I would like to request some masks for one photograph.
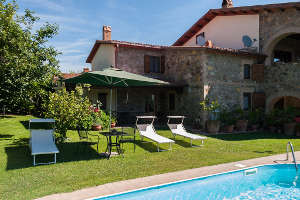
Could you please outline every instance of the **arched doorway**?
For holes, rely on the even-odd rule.
[[[262,52],[268,56],[266,59],[266,65],[271,65],[275,62],[291,62],[298,61],[300,58],[300,27],[288,27],[290,28],[284,27],[286,28],[283,28],[266,41],[266,42],[263,46]]]
[[[289,107],[291,107],[295,108],[300,109],[300,98],[295,97],[291,96],[282,96],[284,97],[279,97],[272,100],[271,105],[271,109],[285,109]]]
[[[278,41],[273,50],[272,55],[272,62],[275,63],[279,62],[282,63],[287,63],[299,61],[300,63],[300,34],[291,34]]]

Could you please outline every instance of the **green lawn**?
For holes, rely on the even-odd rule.
[[[28,142],[29,132],[26,128],[31,116],[9,116],[0,120],[0,199],[30,199],[56,193],[67,192],[111,182],[141,177],[210,165],[266,156],[285,152],[287,142],[292,141],[296,150],[300,150],[300,139],[290,139],[283,135],[277,134],[261,133],[222,135],[209,137],[205,142],[205,146],[197,148],[191,148],[188,140],[178,137],[172,151],[156,152],[156,146],[152,143],[141,143],[138,136],[136,144],[136,151],[133,153],[134,143],[128,143],[124,145],[124,158],[118,156],[113,157],[109,160],[103,158],[96,153],[96,144],[89,146],[86,152],[77,153],[78,135],[73,131],[69,131],[67,136],[72,139],[67,143],[59,145],[58,164],[38,166],[33,167]],[[104,137],[101,137],[100,144],[100,149],[102,153],[106,146],[106,141]],[[159,130],[158,133],[170,138],[172,137],[171,133],[167,130]],[[168,148],[168,145],[162,145],[162,148]],[[194,144],[200,144],[200,141],[195,141]]]

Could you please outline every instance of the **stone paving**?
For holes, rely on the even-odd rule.
[[[245,168],[261,165],[268,164],[274,164],[291,163],[291,155],[290,157],[290,161],[285,161],[286,157],[286,154],[280,154],[271,156],[252,159],[235,162],[216,165],[174,172],[146,177],[117,182],[111,183],[106,184],[94,187],[83,189],[69,193],[55,194],[44,197],[38,199],[41,200],[70,200],[68,199],[76,200],[89,199],[97,197],[120,193],[126,192],[127,191],[139,189],[168,183],[173,182],[196,178],[230,171],[235,170],[239,170]],[[296,157],[300,157],[300,151],[296,153]]]

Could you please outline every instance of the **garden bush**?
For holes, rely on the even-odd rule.
[[[66,138],[66,134],[68,129],[75,129],[79,128],[84,129],[90,129],[93,123],[93,114],[94,112],[88,99],[88,98],[82,96],[82,88],[77,86],[75,91],[67,92],[66,89],[62,89],[50,94],[49,102],[44,105],[44,109],[47,110],[44,114],[46,118],[51,118],[55,119],[56,123],[56,131],[61,138]]]

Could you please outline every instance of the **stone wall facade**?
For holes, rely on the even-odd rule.
[[[248,92],[252,93],[261,90],[259,84],[254,81],[250,79],[244,79],[244,64],[248,64],[251,65],[257,62],[255,58],[249,57],[245,57],[230,55],[214,54],[211,53],[207,54],[206,71],[205,81],[204,85],[205,89],[204,94],[205,98],[213,100],[217,100],[224,107],[230,109],[234,108],[238,106],[242,106],[242,97],[244,92]]]
[[[177,84],[184,86],[182,94],[179,94],[176,109],[176,114],[188,116],[187,122],[191,122],[193,118],[199,117],[200,111],[200,101],[203,100],[203,81],[205,57],[205,53],[203,49],[191,48],[170,48],[166,50],[166,75],[168,79]]]
[[[166,88],[162,90],[152,90],[132,89],[128,92],[129,98],[127,104],[122,105],[122,102],[118,102],[119,106],[118,111],[142,112],[145,111],[145,100],[149,95],[154,94],[159,98],[159,105],[156,111],[176,114],[185,115],[192,119],[198,118],[201,114],[200,109],[200,102],[206,98],[213,100],[217,100],[224,106],[230,108],[237,106],[242,106],[242,96],[244,92],[262,91],[261,85],[251,80],[244,80],[244,64],[252,64],[257,63],[257,58],[249,56],[239,56],[228,53],[225,54],[210,52],[202,48],[169,47],[159,51],[155,50],[128,48],[119,48],[117,62],[119,68],[134,73],[145,75],[144,71],[144,55],[165,56],[165,74],[146,74],[146,75],[169,81],[174,84],[182,86],[180,92],[175,89]],[[176,108],[171,113],[168,109],[168,93],[176,92]],[[118,99],[126,99],[126,90],[118,92]]]
[[[266,66],[265,69],[265,80],[263,85],[267,98],[267,110],[271,110],[275,102],[273,101],[281,97],[288,96],[295,97],[299,99],[300,99],[300,63],[278,63],[271,66]]]
[[[117,68],[119,68],[125,71],[129,72],[143,75],[147,75],[147,76],[164,80],[166,79],[164,75],[164,74],[149,73],[145,74],[144,69],[144,57],[145,55],[154,56],[164,56],[164,52],[163,50],[159,50],[147,48],[135,48],[119,47],[118,49],[116,62]]]

